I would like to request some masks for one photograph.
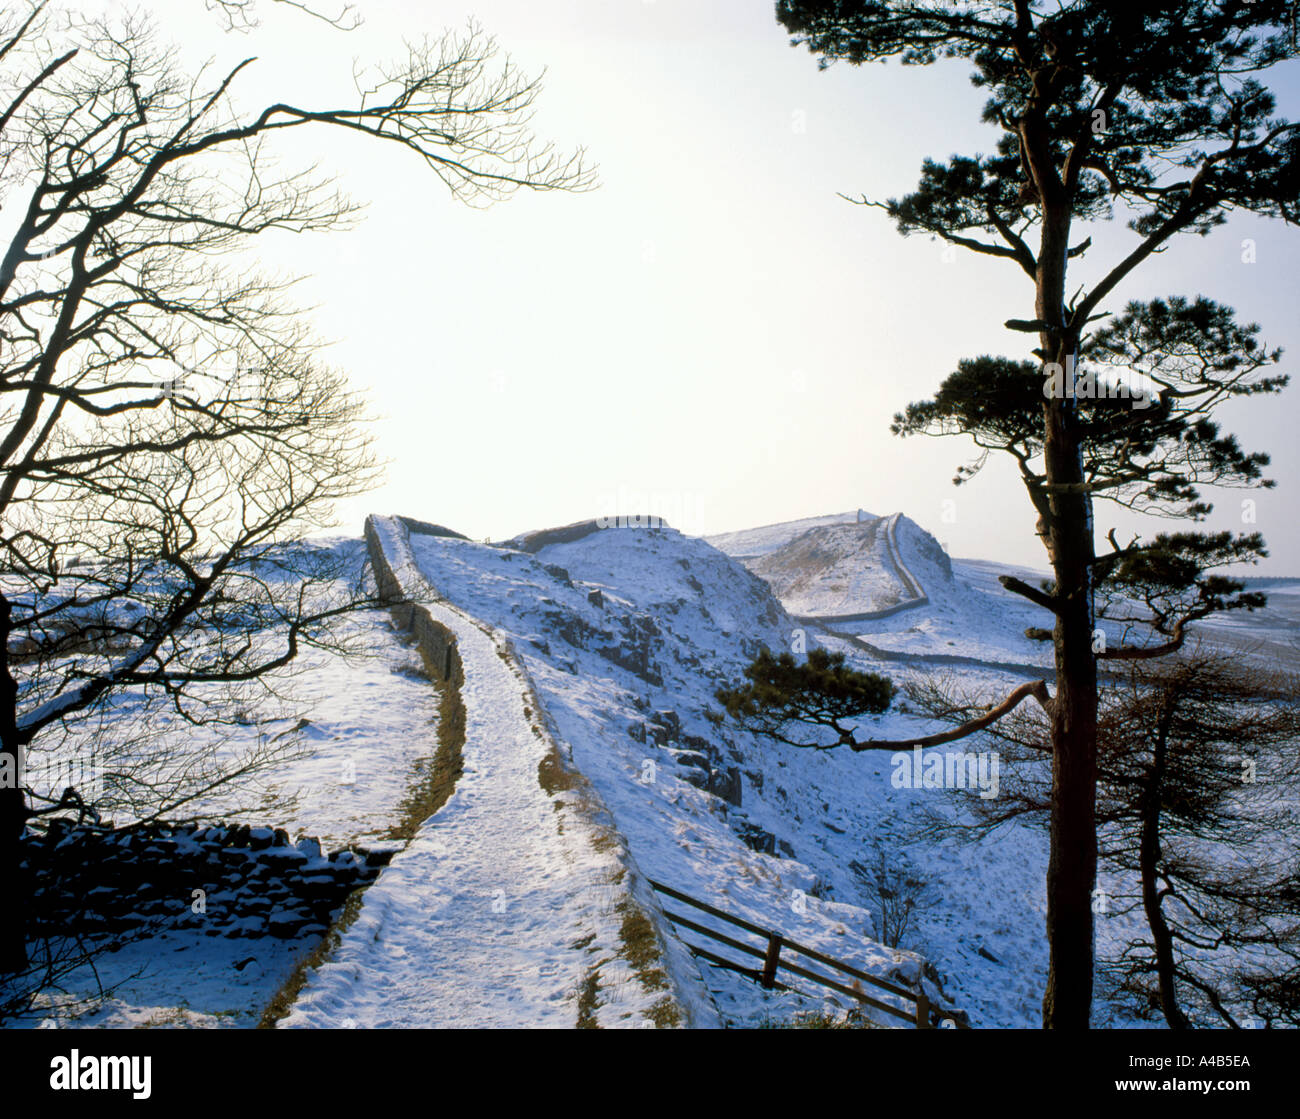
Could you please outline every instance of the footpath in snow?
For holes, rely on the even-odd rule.
[[[590,794],[576,773],[546,789],[538,773],[555,772],[555,745],[539,722],[526,677],[503,640],[482,624],[444,603],[425,602],[432,619],[454,633],[463,668],[466,723],[462,771],[453,793],[365,895],[361,911],[330,959],[311,975],[284,1027],[534,1027],[695,1025],[708,1008],[694,997],[685,1005],[666,971],[662,939],[634,895],[621,841],[586,799]],[[403,586],[416,577],[403,527],[391,520],[375,518],[386,555]]]

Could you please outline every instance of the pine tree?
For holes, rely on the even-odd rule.
[[[1050,962],[1044,1004],[1045,1028],[1087,1028],[1093,987],[1093,894],[1097,857],[1095,806],[1098,660],[1094,598],[1099,579],[1165,563],[1164,548],[1120,547],[1099,561],[1094,537],[1093,498],[1120,488],[1126,454],[1141,463],[1149,475],[1132,479],[1147,500],[1179,503],[1192,517],[1205,515],[1192,473],[1161,468],[1176,443],[1188,465],[1207,454],[1230,480],[1240,480],[1264,464],[1221,438],[1204,412],[1233,390],[1209,387],[1196,420],[1185,412],[1169,433],[1159,429],[1178,392],[1161,388],[1151,408],[1129,408],[1132,416],[1104,419],[1064,388],[1088,345],[1099,360],[1107,344],[1086,334],[1118,286],[1180,233],[1208,234],[1233,208],[1294,223],[1300,204],[1300,126],[1280,118],[1260,74],[1296,53],[1289,0],[1156,0],[1140,5],[1080,1],[1065,5],[1009,0],[982,3],[863,0],[778,0],[777,20],[824,65],[897,59],[914,65],[959,58],[974,66],[973,82],[989,94],[982,120],[1002,131],[993,153],[925,161],[916,190],[900,199],[862,203],[883,208],[904,234],[927,234],[1017,266],[1033,285],[1032,314],[1007,319],[1008,328],[1035,336],[1037,365],[981,359],[995,381],[983,390],[999,411],[1003,386],[1034,419],[1016,446],[1032,442],[1042,463],[1035,473],[1042,536],[1055,577],[1049,589],[1012,586],[1051,613],[1057,688],[1051,703],[1053,774],[1047,921]],[[1131,308],[1110,327],[1118,356],[1147,330],[1196,331],[1202,344],[1214,338],[1225,309],[1196,302],[1160,321],[1154,304]],[[1113,219],[1117,210],[1128,219],[1133,245],[1094,283],[1071,292],[1069,264],[1090,249],[1090,239],[1075,240],[1077,224]],[[1090,466],[1089,448],[1115,466],[1116,473],[1101,480]],[[1135,445],[1106,443],[1107,425],[1128,427]],[[1174,542],[1168,557],[1176,566],[1189,555]],[[1176,349],[1161,351],[1169,374],[1177,365]],[[1227,342],[1240,341],[1242,329],[1229,322]],[[1175,580],[1164,584],[1169,602],[1179,598]],[[1230,383],[1235,371],[1218,369],[1209,374]],[[1177,617],[1168,618],[1169,640],[1177,641]]]

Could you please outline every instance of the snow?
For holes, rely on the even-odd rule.
[[[304,649],[298,661],[275,681],[290,710],[304,714],[311,722],[296,733],[301,752],[264,777],[265,792],[294,798],[280,812],[226,812],[228,801],[217,795],[191,808],[196,815],[285,829],[295,836],[315,836],[327,850],[355,843],[373,846],[397,846],[385,836],[396,821],[417,765],[432,756],[436,743],[437,698],[414,651],[394,628],[387,611],[371,609],[351,617],[345,636],[357,647],[356,655],[346,657],[314,648]],[[114,993],[100,1005],[88,1008],[82,1002],[96,992],[95,977],[88,972],[70,978],[66,992],[45,998],[43,1011],[31,1025],[126,1027],[139,1025],[256,1026],[261,1011],[310,944],[274,940],[213,937],[197,932],[177,931],[131,943],[95,962],[100,978]],[[74,734],[40,762],[56,773],[60,754],[76,753],[80,744]],[[178,721],[159,733],[178,735],[197,745],[204,730]],[[358,540],[324,542],[361,564],[363,550]],[[109,718],[129,719],[134,705],[124,702]],[[271,734],[297,725],[296,716],[268,729]],[[231,750],[250,745],[234,738]],[[115,824],[131,822],[119,812]]]
[[[573,542],[544,547],[534,555],[465,541],[413,535],[410,543],[426,580],[448,601],[512,637],[560,738],[607,805],[636,865],[650,877],[881,977],[918,982],[924,962],[913,953],[880,945],[870,939],[871,918],[842,871],[825,857],[820,795],[855,804],[850,816],[859,817],[860,769],[848,771],[825,756],[769,747],[708,720],[715,688],[733,678],[761,644],[784,648],[796,627],[758,578],[708,544],[665,528],[610,528]],[[770,994],[736,975],[705,967],[710,995],[726,1021],[751,1024],[823,1004],[822,997]],[[718,768],[744,768],[744,806],[737,809],[693,784],[699,769],[678,763],[706,746],[719,752]],[[740,829],[760,827],[797,846],[799,857],[763,855],[744,844]],[[628,733],[649,727],[644,743]],[[826,783],[820,794],[809,792],[813,780]],[[641,628],[648,617],[656,633]]]
[[[578,1023],[583,986],[595,981],[594,1023],[604,1027],[654,1025],[653,1011],[666,989],[639,982],[620,942],[620,885],[627,871],[578,811],[563,811],[539,782],[539,767],[553,747],[530,712],[526,681],[514,670],[504,642],[461,612],[444,604],[429,604],[431,616],[454,632],[464,668],[466,720],[464,768],[451,797],[364,896],[362,911],[330,959],[310,979],[285,1025],[293,1027],[572,1027]],[[402,555],[391,523],[384,538],[392,556]],[[409,566],[394,565],[409,577]]]
[[[1002,665],[1014,670],[1051,664],[1050,647],[1023,637],[1024,628],[1048,624],[1043,611],[997,584],[997,575],[1014,574],[1037,586],[1044,574],[974,561],[951,561],[935,539],[903,514],[859,519],[852,513],[806,519],[708,538],[711,542],[767,581],[788,612],[818,631],[862,639],[855,644],[870,657],[894,662],[939,657],[954,663]]]
[[[967,1011],[976,1027],[1023,1028],[1038,1025],[1047,962],[1044,939],[1046,831],[1014,822],[977,845],[934,840],[919,829],[925,813],[957,811],[947,791],[893,787],[891,752],[813,752],[761,741],[718,719],[717,687],[735,681],[756,650],[821,645],[844,652],[854,666],[903,680],[910,673],[950,673],[957,686],[1000,697],[1031,673],[1050,677],[1050,645],[1025,639],[1024,628],[1048,624],[1042,611],[997,583],[1006,574],[1036,585],[1045,573],[976,560],[952,560],[909,519],[844,513],[698,540],[665,527],[609,527],[528,553],[513,547],[411,533],[392,517],[373,520],[401,584],[456,634],[465,668],[466,765],[453,794],[378,879],[332,957],[310,977],[287,1026],[574,1026],[580,1017],[604,1027],[652,1024],[664,996],[675,998],[686,1024],[753,1024],[851,1000],[823,992],[771,994],[746,979],[692,960],[645,884],[653,878],[886,979],[924,985],[933,999]],[[306,752],[271,780],[301,794],[299,806],[279,819],[249,816],[248,821],[319,836],[326,845],[382,840],[418,762],[432,754],[438,696],[384,612],[370,612],[353,623],[368,656],[350,661],[309,650],[293,683],[312,721],[297,733]],[[170,934],[106,958],[106,979],[126,981],[106,1006],[74,1024],[250,1025],[302,950],[300,945]],[[1215,620],[1205,635],[1257,658],[1296,664],[1300,582],[1268,585],[1269,609]],[[930,885],[915,931],[896,949],[875,940],[871,869],[882,854],[890,865],[912,865]],[[620,931],[630,897],[664,936],[664,986],[651,988],[631,963]],[[900,707],[862,724],[871,737],[896,739],[936,728]],[[540,783],[538,767],[554,751],[591,785],[552,795]],[[1098,952],[1113,952],[1129,938],[1139,915],[1115,912],[1097,917]],[[827,622],[826,616],[869,613],[906,599],[902,566],[926,600],[885,617]],[[1098,1026],[1145,1026],[1100,990],[1093,1021]],[[1105,877],[1098,884],[1114,898],[1131,893],[1133,884]],[[737,778],[739,806],[708,790]],[[757,852],[746,839],[770,832],[776,853]]]
[[[1265,670],[1300,672],[1300,580],[1274,580],[1252,581],[1249,576],[1241,576],[1248,591],[1260,591],[1267,595],[1268,601],[1264,609],[1255,611],[1235,611],[1214,616],[1194,626],[1194,632],[1229,650],[1236,656]]]
[[[843,616],[875,611],[899,605],[911,597],[889,557],[887,541],[888,522],[879,520],[864,524],[837,525],[811,529],[782,548],[749,562],[750,569],[766,580],[791,614],[806,616]]]
[[[705,537],[707,541],[719,550],[735,558],[744,560],[769,554],[782,548],[810,529],[824,526],[857,523],[868,524],[880,519],[863,511],[824,515]]]

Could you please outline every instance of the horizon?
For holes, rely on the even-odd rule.
[[[970,555],[951,552],[946,542],[909,516],[905,510],[894,510],[888,513],[879,513],[862,508],[793,517],[788,520],[741,526],[717,532],[699,533],[687,531],[655,514],[622,513],[615,515],[596,514],[561,523],[535,525],[501,536],[477,538],[457,527],[434,518],[420,517],[396,510],[372,510],[364,516],[387,516],[430,522],[464,536],[468,543],[504,546],[533,533],[548,532],[600,520],[656,520],[655,524],[633,524],[619,523],[600,525],[602,529],[632,530],[649,528],[666,529],[709,543],[719,538],[747,532],[783,527],[803,522],[853,516],[862,512],[873,519],[884,519],[897,513],[932,535],[952,561],[963,563],[982,563],[1030,571],[1050,577],[1050,566],[1010,562],[981,555]],[[1249,583],[1276,581],[1300,581],[1300,571],[1290,574],[1256,572],[1253,568],[1238,565],[1229,572]],[[323,534],[315,539],[325,540],[342,538],[350,541],[362,538],[363,530],[353,534]]]
[[[976,481],[953,488],[952,471],[975,456],[967,440],[894,439],[887,430],[893,412],[929,395],[961,356],[1020,353],[1023,341],[1000,324],[1032,294],[1010,267],[963,251],[945,259],[937,242],[899,236],[885,217],[837,196],[894,197],[913,188],[921,158],[980,148],[982,99],[961,64],[818,69],[809,53],[790,48],[768,5],[726,0],[703,11],[680,0],[618,5],[585,0],[418,4],[375,0],[359,29],[345,34],[271,5],[252,35],[214,35],[211,15],[187,4],[156,15],[164,36],[180,42],[183,62],[261,55],[234,96],[245,107],[292,90],[300,103],[320,102],[350,87],[353,56],[375,63],[397,53],[402,39],[462,26],[472,14],[526,72],[546,71],[533,127],[562,151],[585,145],[601,185],[579,196],[521,194],[480,211],[431,190],[419,161],[380,149],[352,167],[346,139],[322,153],[291,138],[281,148],[286,166],[316,160],[367,207],[355,229],[325,236],[270,234],[259,247],[258,263],[305,276],[299,289],[335,359],[373,404],[377,449],[390,465],[378,488],[339,507],[340,524],[355,524],[374,508],[450,523],[477,539],[595,516],[618,493],[665,495],[664,508],[646,510],[697,536],[805,517],[810,507],[901,510],[958,553],[1030,567],[1047,563],[1023,489],[1010,464],[990,462]],[[1266,341],[1300,355],[1294,308],[1300,230],[1237,215],[1206,237],[1181,238],[1116,293],[1111,311],[1133,297],[1205,293],[1261,323]],[[1300,530],[1293,515],[1300,448],[1289,436],[1294,395],[1271,407],[1229,404],[1221,414],[1248,449],[1272,452],[1276,490],[1205,491],[1217,507],[1207,529],[1239,527],[1242,497],[1252,501],[1271,556],[1253,570],[1270,575],[1300,570]],[[1121,220],[1090,225],[1095,248],[1075,266],[1086,275],[1113,258],[1129,237]],[[1158,522],[1097,503],[1098,534],[1158,529]],[[1275,84],[1284,111],[1300,106],[1296,64],[1284,65]],[[945,330],[927,322],[930,307],[942,307]]]

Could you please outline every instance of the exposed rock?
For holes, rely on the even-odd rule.
[[[707,756],[696,751],[674,750],[672,755],[679,765],[698,768],[706,772],[711,769],[710,762]]]
[[[569,572],[564,568],[558,565],[552,564],[545,564],[542,569],[566,586],[572,587],[572,581]]]
[[[738,807],[742,804],[743,786],[740,769],[734,766],[730,766],[725,769],[711,769],[708,791],[729,804]]]
[[[776,838],[774,834],[757,826],[744,821],[737,821],[736,830],[738,836],[748,847],[757,852],[767,854],[775,854]]]

